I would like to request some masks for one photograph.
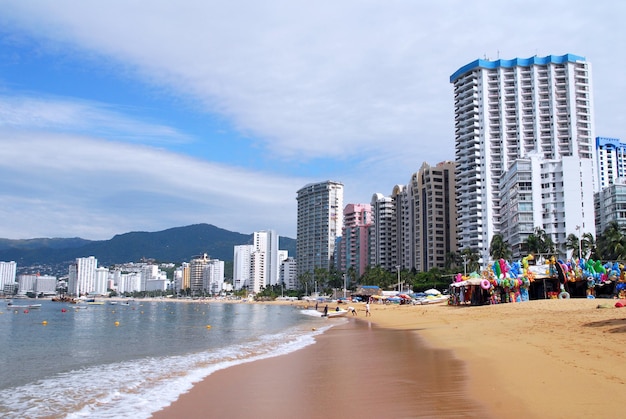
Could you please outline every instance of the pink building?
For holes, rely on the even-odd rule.
[[[347,279],[349,285],[363,274],[369,262],[369,252],[368,231],[372,224],[372,213],[370,204],[348,204],[344,209],[344,220],[340,245],[340,253],[339,257],[340,263],[339,267],[341,271],[347,274]]]

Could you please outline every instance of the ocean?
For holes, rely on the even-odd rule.
[[[215,371],[234,365],[288,353],[314,343],[314,336],[338,323],[304,315],[295,306],[211,302],[207,303],[159,302],[132,301],[127,305],[117,304],[89,305],[83,310],[72,304],[38,300],[14,300],[14,305],[43,304],[39,309],[13,308],[3,302],[0,308],[0,418],[145,418],[168,405],[198,382]]]

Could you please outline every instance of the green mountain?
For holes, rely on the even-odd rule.
[[[79,257],[96,256],[99,267],[122,263],[139,261],[143,258],[155,259],[160,262],[172,262],[176,263],[188,261],[195,256],[207,253],[209,257],[232,262],[234,245],[252,244],[253,235],[228,231],[209,224],[197,224],[183,227],[178,227],[156,232],[131,232],[114,236],[111,240],[93,241],[76,238],[67,238],[16,240],[0,239],[0,261],[16,261],[18,266],[67,265]],[[285,237],[279,237],[279,249],[288,251],[290,256],[295,257],[296,240]]]

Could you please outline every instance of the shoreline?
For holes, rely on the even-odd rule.
[[[501,418],[532,417],[538,418],[595,417],[613,416],[623,409],[619,392],[626,389],[626,356],[621,352],[626,331],[626,312],[614,307],[615,300],[591,299],[570,299],[566,300],[538,300],[526,302],[473,307],[453,307],[445,305],[408,306],[371,304],[372,317],[364,318],[364,304],[351,304],[358,309],[357,324],[372,325],[384,330],[403,330],[415,333],[430,349],[449,352],[465,371],[463,396],[483,407],[490,416]],[[212,374],[167,408],[154,414],[155,418],[174,418],[180,410],[186,411],[205,398],[203,391],[212,391],[219,379]],[[272,358],[279,366],[281,360],[310,356],[307,351],[343,334],[350,337],[350,332],[335,327],[318,337],[315,344],[290,354]],[[228,376],[237,366],[221,371],[219,377]],[[372,386],[391,385],[378,382],[374,375]],[[294,397],[295,389],[288,389],[289,397]],[[394,354],[396,349],[387,347],[386,352]],[[256,369],[263,360],[251,363]],[[286,304],[302,307],[302,302]],[[346,361],[353,355],[343,353]],[[267,370],[260,369],[260,374],[268,374]],[[285,304],[280,302],[256,304]],[[252,373],[243,376],[252,377]]]
[[[316,343],[291,353],[235,366],[215,372],[198,383],[169,406],[153,414],[152,419],[223,417],[291,418],[296,417],[318,418],[353,414],[368,418],[391,417],[490,417],[485,408],[469,398],[465,389],[467,374],[463,363],[448,350],[429,348],[417,334],[410,330],[400,330],[380,327],[371,322],[349,318],[316,337]]]

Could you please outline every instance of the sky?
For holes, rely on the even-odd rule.
[[[344,203],[369,203],[375,192],[390,195],[395,184],[405,185],[422,165],[454,159],[453,88],[448,78],[458,69],[473,60],[573,54],[585,57],[592,67],[596,136],[626,139],[626,47],[626,3],[600,0],[526,1],[293,0],[163,1],[116,0],[80,2],[68,0],[0,1],[0,238],[78,237],[101,241],[131,231],[156,231],[203,222],[244,234],[271,229],[280,235],[296,238],[297,190],[309,183],[330,180],[344,183]]]

